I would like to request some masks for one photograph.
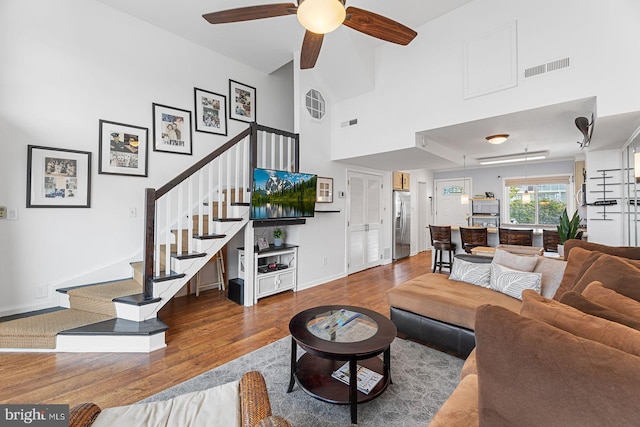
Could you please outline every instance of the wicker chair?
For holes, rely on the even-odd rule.
[[[488,232],[487,228],[472,228],[460,227],[461,242],[462,248],[467,253],[471,253],[473,248],[481,246],[486,247],[488,246]]]
[[[533,229],[515,229],[499,228],[499,243],[507,245],[532,246],[533,242]]]
[[[435,255],[434,259],[432,272],[434,272],[438,266],[440,273],[442,271],[443,266],[451,270],[453,262],[453,254],[455,253],[457,245],[451,241],[451,226],[437,226],[429,225],[431,240],[432,245],[435,251]],[[447,251],[449,255],[447,262],[443,261],[443,251]]]
[[[241,425],[243,427],[292,427],[289,423],[281,417],[272,415],[271,407],[264,378],[260,372],[252,371],[243,375],[239,384],[239,390]],[[69,427],[90,427],[99,415],[101,411],[100,407],[93,403],[83,403],[73,407],[70,411]]]

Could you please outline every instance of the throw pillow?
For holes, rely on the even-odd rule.
[[[536,265],[538,258],[534,256],[517,255],[501,249],[496,248],[492,263],[496,263],[514,270],[525,272],[532,272]]]
[[[640,302],[640,286],[637,284],[640,279],[640,261],[626,259],[611,255],[603,254],[590,266],[576,283],[573,289],[577,292],[582,292],[591,282],[596,281],[602,282],[603,286],[635,300]]]
[[[480,425],[496,427],[511,426],[635,426],[640,418],[640,407],[637,403],[637,397],[640,393],[640,359],[607,346],[571,334],[539,321],[520,316],[501,307],[485,305],[477,310],[475,331],[478,375],[480,379],[477,398]]]
[[[539,273],[531,273],[514,270],[492,262],[491,267],[490,288],[518,299],[522,299],[522,292],[526,289],[530,289],[540,293],[541,285],[541,279],[542,275]]]
[[[579,247],[575,247],[567,257],[567,265],[560,285],[553,298],[558,301],[565,292],[573,289],[574,285],[584,273],[587,268],[598,258],[604,253],[596,251],[592,251]]]
[[[594,281],[588,285],[583,292],[584,296],[594,302],[603,305],[626,315],[631,316],[637,319],[640,319],[640,303],[637,301],[620,294],[611,289],[605,288],[601,282]]]
[[[640,357],[640,331],[631,328],[608,320],[583,313],[574,308],[554,300],[546,299],[532,290],[525,290],[522,295],[523,302],[521,307],[520,314],[533,319],[539,320],[578,336],[598,342]]]
[[[577,309],[584,313],[609,320],[614,322],[619,323],[637,330],[640,330],[640,318],[634,317],[626,314],[608,306],[597,303],[595,300],[586,298],[585,295],[572,291],[564,293],[560,300],[561,303],[568,305]],[[631,299],[628,299],[636,304],[639,304]],[[606,290],[612,292],[614,291]]]
[[[558,259],[553,259],[545,257],[538,257],[537,263],[533,271],[533,272],[542,274],[541,285],[541,294],[547,298],[553,298],[559,287],[561,282],[567,265],[566,261]]]
[[[449,277],[450,280],[460,281],[479,286],[488,288],[490,284],[490,278],[491,264],[487,263],[474,263],[457,258],[453,264],[453,267]]]

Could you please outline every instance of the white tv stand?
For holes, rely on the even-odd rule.
[[[253,276],[254,300],[278,293],[289,290],[297,291],[297,245],[283,244],[277,247],[272,244],[267,248],[259,251],[257,247],[254,248]],[[238,277],[245,280],[245,284],[250,285],[246,282],[245,267],[245,252],[243,247],[237,249],[239,253],[238,260]],[[276,263],[275,267],[270,268],[268,267]]]

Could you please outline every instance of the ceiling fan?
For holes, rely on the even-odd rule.
[[[407,45],[417,36],[417,32],[395,21],[372,12],[354,7],[345,7],[346,0],[297,0],[297,6],[293,3],[281,3],[237,8],[205,14],[203,18],[212,24],[231,23],[296,14],[299,21],[306,30],[301,51],[301,69],[313,68],[317,60],[325,34],[335,30],[342,24],[355,30],[376,38],[401,45]]]

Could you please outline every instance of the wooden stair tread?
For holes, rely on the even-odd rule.
[[[165,331],[169,328],[165,323],[158,319],[152,319],[141,322],[137,322],[119,318],[115,318],[100,322],[62,331],[58,334],[63,335],[153,335]]]

